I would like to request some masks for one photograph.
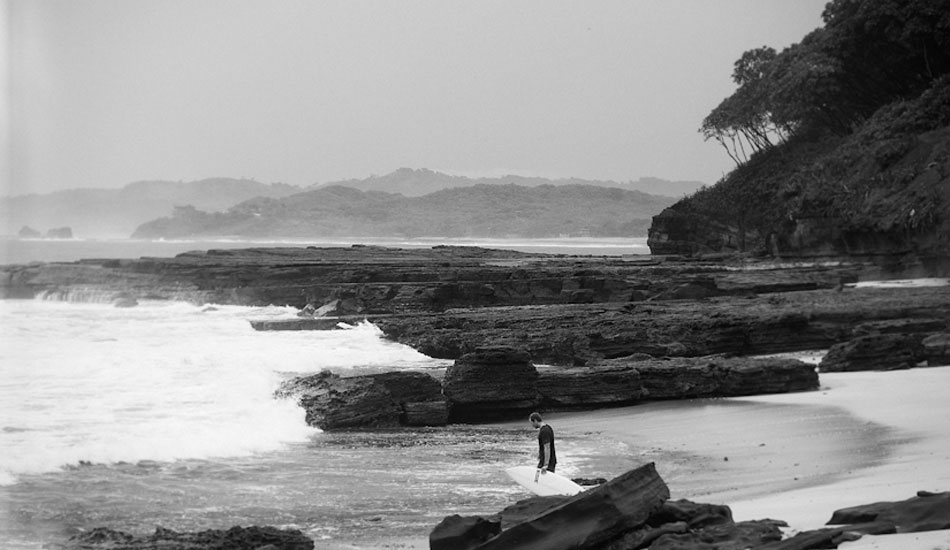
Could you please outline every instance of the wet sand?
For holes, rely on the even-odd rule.
[[[634,446],[650,448],[640,457],[646,461],[664,454],[662,450],[683,450],[671,463],[656,463],[674,498],[730,505],[736,521],[766,518],[782,519],[790,524],[789,533],[822,527],[836,509],[881,501],[897,501],[913,497],[918,490],[950,491],[950,419],[950,366],[885,372],[822,373],[820,391],[741,398],[643,405],[628,408],[550,416],[561,433],[598,431]],[[914,548],[918,542],[928,548],[950,548],[950,531],[867,538],[844,548]]]

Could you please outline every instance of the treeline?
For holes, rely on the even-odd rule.
[[[706,139],[716,139],[737,164],[743,164],[754,154],[786,142],[794,136],[832,134],[842,137],[851,134],[884,105],[918,96],[942,76],[950,73],[950,0],[835,0],[827,4],[822,15],[824,25],[805,36],[802,41],[779,52],[766,46],[747,51],[735,62],[732,77],[738,87],[735,93],[722,101],[704,120],[700,129]]]

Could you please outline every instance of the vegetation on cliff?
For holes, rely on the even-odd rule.
[[[317,188],[280,199],[259,198],[246,201],[220,213],[208,213],[189,207],[177,209],[172,217],[158,219],[139,226],[133,236],[137,238],[174,238],[204,236],[279,237],[350,237],[369,236],[420,237],[513,237],[536,238],[570,236],[632,237],[645,235],[651,216],[672,203],[674,199],[621,189],[587,185],[543,185],[535,187],[512,185],[476,185],[469,187],[441,190],[418,198],[376,191],[363,191],[341,186]]]
[[[748,51],[735,63],[733,78],[739,88],[704,119],[701,130],[707,138],[717,140],[737,163],[737,168],[714,186],[680,201],[655,219],[650,238],[655,252],[697,252],[735,249],[768,252],[773,254],[911,252],[927,255],[945,254],[950,244],[950,32],[950,0],[836,0],[828,4],[823,15],[825,25],[779,53],[767,46]],[[716,239],[703,232],[715,226]]]

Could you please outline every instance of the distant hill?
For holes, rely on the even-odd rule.
[[[670,181],[649,177],[622,183],[613,181],[589,180],[574,178],[552,180],[547,178],[510,175],[492,178],[471,178],[463,176],[455,176],[426,169],[401,168],[391,173],[380,176],[371,176],[362,180],[352,179],[327,183],[316,187],[344,186],[365,191],[378,191],[401,194],[407,197],[418,197],[442,190],[483,185],[505,185],[512,184],[525,187],[534,187],[542,185],[584,185],[617,188],[676,198],[691,194],[705,185],[701,182],[691,181]]]
[[[246,201],[223,212],[205,212],[196,208],[178,208],[173,215],[143,224],[134,233],[135,238],[232,237],[271,237],[298,238],[394,236],[407,238],[422,237],[508,237],[539,238],[564,236],[621,237],[641,237],[646,235],[652,216],[673,203],[675,199],[617,188],[580,184],[524,186],[520,185],[478,184],[472,186],[439,190],[420,197],[376,191],[363,191],[347,186],[320,187],[282,198],[258,198]]]
[[[189,182],[145,181],[131,183],[120,189],[74,189],[45,194],[34,194],[0,198],[0,235],[47,234],[51,228],[70,228],[77,238],[127,238],[142,224],[170,214],[181,206],[174,217],[180,217],[186,212],[219,213],[248,200],[250,205],[269,204],[267,200],[297,195],[295,200],[324,201],[325,214],[335,221],[321,228],[321,234],[354,236],[367,235],[375,231],[391,231],[415,235],[432,231],[428,224],[412,225],[426,216],[412,209],[438,202],[444,191],[470,189],[451,198],[468,202],[470,207],[483,210],[482,214],[492,216],[486,205],[499,203],[497,198],[531,202],[534,209],[563,208],[567,205],[540,205],[545,200],[559,201],[570,195],[567,188],[575,189],[578,204],[593,203],[605,196],[600,190],[609,189],[645,193],[652,196],[629,201],[626,206],[639,202],[650,206],[617,213],[621,224],[632,219],[646,219],[658,212],[651,209],[661,197],[680,198],[703,186],[698,182],[672,182],[650,177],[625,183],[585,180],[576,178],[555,180],[537,177],[509,176],[494,178],[473,178],[454,176],[425,169],[402,168],[384,176],[373,176],[304,188],[279,183],[265,184],[249,179],[215,178]],[[376,196],[372,193],[385,193],[375,208],[381,211],[402,208],[403,200],[435,195],[422,202],[409,202],[414,219],[401,224],[393,221],[384,229],[372,220],[364,222],[367,230],[350,226],[351,221],[333,208],[333,204],[364,213]],[[544,228],[541,219],[530,222],[533,228],[511,222],[484,225],[482,219],[472,216],[470,229],[443,227],[440,231],[465,232],[477,231],[484,235],[539,233],[551,234],[554,229]],[[274,237],[307,235],[317,223],[310,221],[303,224],[307,229],[276,222],[269,228],[257,226],[252,230]],[[512,188],[566,188],[559,196],[553,190],[512,197]],[[366,195],[349,195],[339,190],[307,198],[307,190],[327,190],[341,187],[364,192]],[[566,229],[559,233],[579,233],[589,224],[578,222],[578,226]],[[608,229],[601,220],[602,231],[617,233],[617,229]],[[399,212],[394,210],[385,217],[398,218]],[[279,233],[278,226],[289,232],[285,235]],[[443,203],[438,208],[455,207]],[[591,190],[576,193],[583,187]]]
[[[265,184],[245,179],[214,178],[191,182],[142,181],[129,184],[120,189],[74,189],[45,194],[34,194],[0,198],[0,234],[15,235],[25,226],[45,234],[49,228],[69,227],[77,238],[104,237],[128,237],[138,225],[157,217],[169,214],[175,206],[189,205],[208,211],[222,210],[253,197],[281,197],[300,192],[301,188],[284,184]]]

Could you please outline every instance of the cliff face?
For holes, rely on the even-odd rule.
[[[833,256],[862,257],[921,265],[925,272],[945,274],[950,270],[950,81],[944,80],[918,99],[886,106],[849,137],[807,136],[758,154],[713,187],[699,191],[655,216],[649,232],[648,244],[654,254],[691,254],[742,252],[785,258]]]

